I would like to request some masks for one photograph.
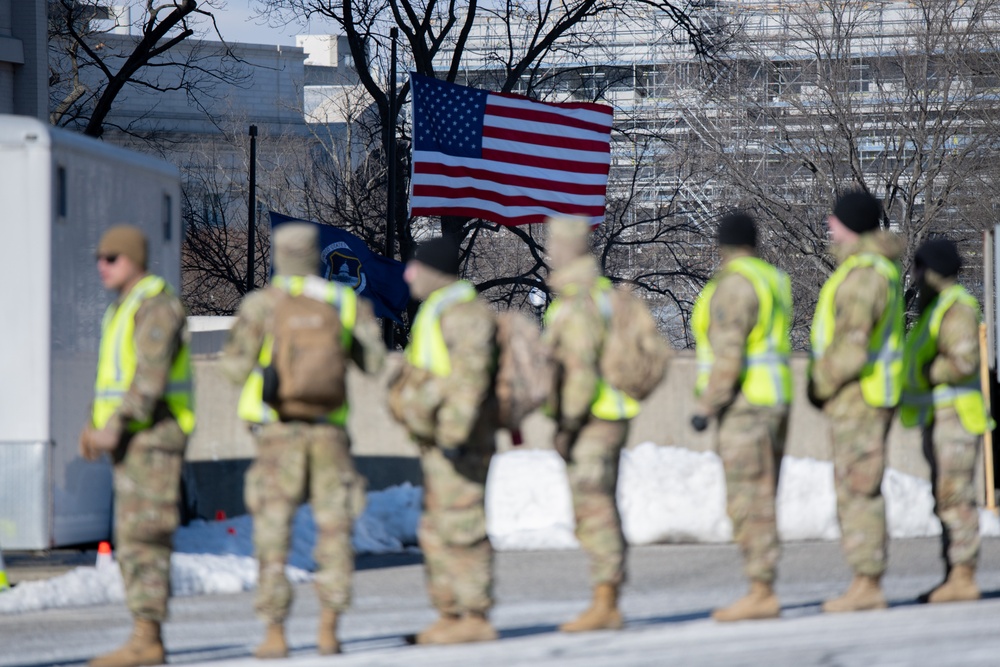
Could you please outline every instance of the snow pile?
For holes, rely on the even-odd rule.
[[[62,575],[43,580],[23,582],[0,596],[0,613],[19,613],[54,608],[120,603],[124,602],[124,585],[120,570],[116,563],[100,567],[78,567]],[[171,559],[171,573],[172,593],[176,597],[220,593],[233,593],[253,589],[257,582],[257,563],[248,556],[174,553]],[[299,583],[311,580],[311,573],[289,565],[285,572],[291,582]]]
[[[810,459],[783,457],[779,479],[776,510],[779,534],[782,540],[831,540],[839,538],[840,534],[836,511],[832,463]],[[716,455],[714,465],[722,468],[721,460]]]
[[[95,567],[79,567],[62,575],[45,580],[24,582],[5,592],[0,595],[0,614],[9,614],[36,611],[52,608],[118,603],[124,601],[124,586],[118,567],[108,567],[99,569]]]
[[[499,550],[573,549],[578,546],[574,533],[574,523],[570,493],[567,482],[565,464],[560,456],[553,451],[533,450],[515,450],[493,458],[488,476],[485,501],[488,532],[492,545]]]
[[[618,501],[626,539],[633,545],[673,542],[725,542],[732,539],[732,527],[725,510],[725,480],[721,460],[715,453],[644,443],[622,454],[618,491]],[[573,521],[564,462],[551,450],[516,450],[497,456],[491,469],[486,499],[489,535],[498,550],[566,549],[578,546],[572,535]],[[839,538],[832,462],[784,456],[780,476],[776,507],[779,533],[783,540],[831,540]],[[930,482],[888,468],[881,487],[886,501],[888,531],[892,539],[941,535],[941,525],[934,515]],[[986,510],[980,512],[981,535],[1000,536],[1000,519]]]
[[[650,442],[622,453],[617,497],[625,536],[630,544],[648,544],[664,542],[725,542],[732,539],[732,525],[725,513],[725,483],[722,468],[714,454],[674,447],[662,448]]]

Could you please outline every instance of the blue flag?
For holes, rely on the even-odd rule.
[[[353,288],[357,294],[366,298],[373,304],[376,316],[391,319],[398,322],[409,301],[409,290],[403,278],[404,264],[373,252],[361,238],[332,226],[270,212],[271,232],[277,227],[288,222],[315,224],[319,232],[319,245],[321,253],[321,264],[317,273],[326,279],[344,284]]]

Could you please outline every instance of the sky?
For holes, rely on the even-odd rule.
[[[227,41],[234,42],[285,45],[295,46],[295,34],[328,34],[337,30],[330,24],[325,25],[315,20],[312,25],[297,23],[276,27],[268,26],[265,19],[255,18],[256,13],[257,0],[225,0],[225,8],[214,11],[220,31]],[[214,37],[214,35],[206,34],[204,38]]]

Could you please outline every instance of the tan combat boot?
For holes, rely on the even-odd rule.
[[[88,667],[135,667],[160,665],[165,663],[165,654],[162,642],[160,622],[138,618],[134,620],[133,633],[123,646],[112,652],[97,657],[88,662]]]
[[[439,644],[457,644],[488,641],[492,641],[498,639],[498,634],[495,629],[490,623],[483,612],[468,612],[458,620],[441,629],[433,635],[428,643]]]
[[[966,601],[972,601],[980,599],[981,593],[975,582],[975,567],[968,565],[955,565],[951,570],[945,582],[930,592],[927,598],[928,603],[936,603]]]
[[[888,605],[879,584],[880,577],[861,575],[855,575],[851,584],[843,596],[824,602],[821,609],[827,613],[833,613],[885,609]]]
[[[713,611],[712,618],[719,622],[731,622],[745,620],[753,620],[775,618],[780,616],[781,607],[778,599],[769,583],[758,581],[752,581],[748,594],[727,607]]]
[[[429,644],[440,643],[435,640],[439,634],[446,631],[460,621],[460,615],[455,613],[442,612],[440,617],[432,624],[416,635],[416,644]]]
[[[564,632],[584,632],[598,630],[617,630],[623,628],[623,619],[617,606],[618,590],[616,586],[611,584],[600,584],[595,588],[592,605],[577,618],[560,626],[559,629]]]
[[[288,657],[288,649],[284,633],[284,628],[283,623],[276,623],[272,622],[267,625],[264,641],[254,650],[254,656],[259,659],[276,659]]]
[[[337,637],[338,613],[334,610],[325,608],[321,610],[317,639],[317,647],[319,655],[332,655],[340,653],[340,644]]]

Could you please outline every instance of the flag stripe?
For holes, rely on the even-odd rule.
[[[485,124],[483,129],[484,143],[486,138],[523,143],[530,146],[545,146],[566,149],[574,151],[595,153],[599,155],[603,153],[610,153],[610,146],[603,142],[550,134],[546,134],[535,131],[520,130],[492,127]]]
[[[577,115],[570,115],[566,113],[558,113],[548,109],[513,107],[500,104],[496,99],[488,98],[486,109],[487,117],[492,116],[510,118],[600,133],[607,134],[610,124],[595,122],[587,118],[582,118]]]
[[[509,194],[473,187],[455,187],[449,186],[415,185],[414,190],[415,194],[419,189],[421,196],[438,197],[451,200],[473,200],[494,202],[513,208],[538,206],[538,201],[535,197],[516,194]],[[547,200],[545,204],[546,208],[562,214],[594,216],[603,213],[603,201],[599,201],[594,204],[588,205],[581,201],[566,202]]]
[[[544,223],[550,214],[544,213],[533,213],[521,216],[515,216],[508,214],[502,215],[476,207],[454,206],[443,204],[432,208],[422,209],[413,209],[411,215],[415,217],[420,216],[439,216],[444,215],[460,217],[479,218],[493,221],[508,226]],[[599,224],[603,219],[594,218],[593,221]]]
[[[604,202],[604,193],[585,195],[519,186],[511,186],[497,183],[491,180],[484,180],[472,177],[456,178],[443,178],[433,175],[415,173],[413,179],[413,193],[422,196],[442,196],[446,194],[443,189],[473,188],[478,191],[491,192],[503,197],[529,197],[536,201],[547,201],[564,205],[578,204],[582,207],[601,206]]]
[[[501,186],[508,185],[570,194],[605,196],[606,188],[603,184],[591,184],[580,182],[553,181],[542,178],[534,178],[528,175],[500,173],[495,169],[491,170],[461,166],[455,166],[430,162],[421,162],[414,166],[414,181],[429,181],[432,176],[447,177],[457,179],[471,178],[485,182],[492,182]],[[495,163],[490,163],[494,166],[502,166]]]
[[[596,124],[610,129],[613,123],[613,109],[607,105],[592,103],[552,103],[533,100],[521,96],[505,94],[488,93],[488,103],[512,108],[531,109],[554,112],[562,116],[571,117],[582,121]]]
[[[412,208],[412,216],[461,215],[467,215],[494,221],[503,224],[512,224],[507,220],[531,216],[538,216],[533,222],[543,222],[546,217],[551,216],[566,215],[548,206],[540,205],[520,207],[512,207],[486,200],[472,198],[468,199],[451,199],[446,202],[432,207]],[[591,215],[592,222],[598,223],[603,220],[604,213],[602,209],[600,217]],[[480,211],[477,213],[467,213],[470,211]],[[455,212],[460,209],[462,213]]]
[[[467,167],[494,173],[494,178],[502,179],[511,176],[515,176],[566,184],[583,184],[606,189],[607,174],[603,172],[594,174],[580,173],[572,174],[570,179],[564,170],[546,168],[514,163],[494,161],[478,158],[467,158],[428,151],[413,150],[414,170],[426,165],[434,165],[438,164],[451,167]]]
[[[610,168],[610,160],[602,164],[596,163],[581,162],[573,160],[564,160],[552,157],[543,157],[539,155],[526,155],[522,152],[517,152],[518,146],[505,146],[512,150],[499,150],[489,149],[484,146],[482,153],[485,160],[489,160],[514,164],[536,165],[546,169],[566,172],[565,178],[572,178],[574,173],[601,174],[608,175]],[[548,152],[553,155],[560,154],[556,152]]]
[[[537,122],[513,117],[494,116],[486,114],[484,118],[484,127],[510,129],[524,131],[544,135],[549,135],[556,133],[566,137],[592,141],[598,141],[604,144],[608,143],[608,130],[597,131],[563,126],[558,124]],[[598,150],[604,151],[603,147]]]

